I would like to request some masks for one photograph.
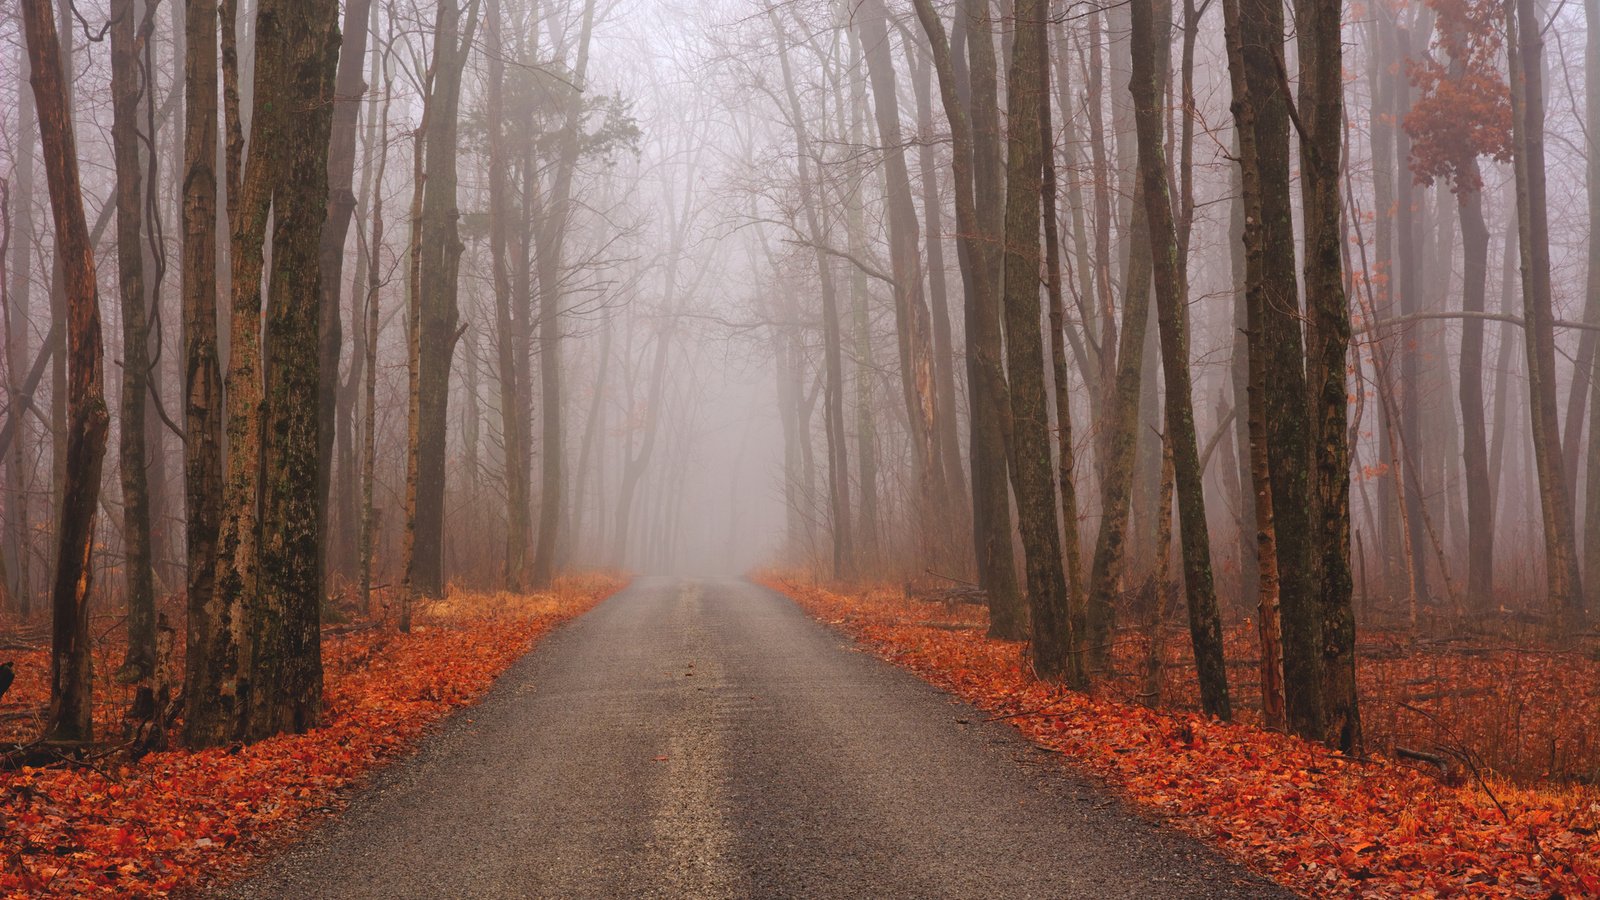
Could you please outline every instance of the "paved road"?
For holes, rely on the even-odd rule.
[[[413,760],[389,769],[343,816],[233,891],[240,897],[1024,897],[1141,898],[1286,896],[1186,838],[1153,826],[1000,724],[984,724],[981,714],[886,664],[850,649],[846,640],[809,620],[787,599],[741,581],[646,578],[553,635],[508,673],[482,705],[455,717]]]

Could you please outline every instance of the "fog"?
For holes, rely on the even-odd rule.
[[[310,0],[251,0],[229,7],[236,35],[172,3],[94,0],[57,15],[81,202],[86,216],[101,344],[90,347],[46,177],[49,164],[19,4],[0,6],[0,173],[5,182],[4,453],[0,538],[7,602],[24,615],[42,609],[59,570],[64,495],[94,474],[73,461],[76,374],[100,353],[109,430],[88,522],[98,598],[113,605],[193,586],[197,497],[248,510],[265,533],[284,508],[315,524],[316,580],[328,597],[539,585],[563,569],[733,575],[771,566],[835,578],[1046,592],[1025,562],[1049,555],[1074,590],[1133,598],[1144,584],[1180,579],[1181,535],[1202,525],[1224,616],[1250,615],[1259,596],[1254,478],[1267,475],[1283,493],[1289,456],[1313,454],[1322,412],[1344,416],[1345,566],[1364,615],[1399,619],[1584,605],[1600,546],[1600,454],[1589,437],[1600,303],[1590,56],[1585,8],[1544,8],[1534,68],[1508,58],[1506,9],[1474,0],[1344,5],[1340,91],[1318,93],[1309,45],[1294,30],[1239,52],[1239,70],[1279,65],[1285,91],[1256,89],[1259,139],[1241,148],[1222,5],[1156,3],[1148,37],[1125,4],[1044,4],[1045,22],[1017,20],[1009,3],[536,0],[350,0],[336,11]],[[1347,397],[1315,402],[1320,330],[1305,160],[1333,158],[1334,254]],[[1153,47],[1154,127],[1174,234],[1151,237],[1134,96],[1144,39]],[[1249,241],[1263,240],[1263,430],[1249,429]],[[1029,215],[1012,183],[1043,171],[1047,246],[1021,251],[1012,214]],[[316,436],[315,468],[285,449],[287,483],[315,483],[300,506],[272,505],[282,436]],[[1157,309],[1170,298],[1182,311],[1187,398],[1177,405]],[[1020,162],[1019,103],[1041,92],[1050,117],[1040,164]],[[1279,501],[1279,545],[1323,541],[1303,502]],[[241,501],[221,488],[248,444],[266,487]],[[274,3],[305,27],[275,50],[256,19]],[[221,67],[186,73],[186,52],[198,39],[221,43]],[[216,384],[197,402],[205,349],[184,341],[214,329]],[[1518,197],[1514,160],[1549,182],[1548,198]],[[1163,294],[1162,241],[1170,239],[1182,265],[1177,294]],[[192,205],[195,172],[217,182],[212,214]],[[124,392],[132,343],[144,344],[144,386]],[[337,23],[344,44],[313,51],[315,22]],[[1246,201],[1288,217],[1247,229]],[[1200,494],[1186,494],[1188,453],[1197,456]],[[265,217],[252,242],[237,202]],[[1537,117],[1509,89],[1525,74]],[[262,400],[234,409],[236,378]],[[1177,475],[1163,482],[1163,442],[1173,449]],[[1281,6],[1242,4],[1246,24]],[[1188,409],[1191,431],[1172,431],[1173,409]],[[1548,238],[1517,244],[1519,221]],[[217,461],[217,479],[196,481],[202,460]]]

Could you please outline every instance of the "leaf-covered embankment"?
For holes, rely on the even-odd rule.
[[[179,750],[152,754],[133,764],[108,758],[66,767],[0,772],[0,895],[22,897],[105,895],[159,896],[225,879],[314,819],[313,814],[337,810],[357,780],[414,746],[431,724],[482,697],[499,675],[555,626],[582,613],[621,587],[622,581],[605,575],[562,579],[553,593],[527,596],[457,594],[421,610],[409,635],[381,626],[325,636],[326,709],[322,725],[306,734],[280,736],[254,744],[195,752]]]
[[[986,638],[983,627],[953,627],[945,604],[910,601],[892,590],[837,593],[805,582],[769,576],[762,582],[794,599],[816,619],[844,631],[873,653],[1017,726],[1027,737],[1117,787],[1139,805],[1288,887],[1319,897],[1491,897],[1600,896],[1600,798],[1593,790],[1520,788],[1488,778],[1490,793],[1473,780],[1456,787],[1385,758],[1354,760],[1307,742],[1249,725],[1220,723],[1197,714],[1162,712],[1041,682],[1026,669],[1021,644]]]

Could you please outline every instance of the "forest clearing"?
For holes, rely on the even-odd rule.
[[[31,895],[409,896],[1600,896],[1600,0],[102,0],[0,0],[0,891]]]

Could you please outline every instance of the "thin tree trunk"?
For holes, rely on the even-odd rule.
[[[488,69],[486,89],[485,126],[487,130],[490,232],[489,237],[497,330],[496,341],[505,466],[507,532],[503,573],[503,588],[516,593],[522,589],[531,551],[530,482],[527,458],[524,398],[516,356],[520,340],[526,336],[526,324],[514,317],[508,231],[511,225],[510,160],[505,148],[503,95],[505,77],[502,6],[499,0],[488,0],[486,54]]]
[[[835,580],[844,580],[854,576],[855,563],[848,481],[848,456],[843,415],[843,379],[841,337],[837,305],[837,294],[831,260],[822,249],[826,242],[816,185],[812,174],[813,150],[788,58],[787,37],[774,15],[771,22],[779,44],[778,49],[791,126],[794,132],[804,211],[808,230],[813,243],[821,288],[824,364],[824,421],[828,453],[829,500],[832,541],[832,573]]]
[[[989,604],[989,635],[1014,640],[1026,635],[1026,623],[1018,592],[1014,565],[1007,457],[1009,397],[1000,361],[998,274],[994,265],[999,242],[992,240],[992,215],[998,191],[998,114],[995,104],[995,67],[986,0],[963,0],[956,14],[967,32],[971,64],[970,105],[961,99],[961,77],[943,26],[929,0],[915,0],[916,13],[929,39],[943,104],[952,130],[956,225],[959,234],[958,255],[965,291],[969,420],[969,446],[977,572]]]
[[[192,747],[214,746],[231,735],[231,688],[237,650],[230,599],[217,596],[218,533],[223,492],[222,428],[223,398],[218,356],[217,280],[218,182],[216,167],[218,132],[217,88],[218,78],[217,19],[215,9],[202,2],[185,3],[186,50],[184,65],[186,108],[183,193],[183,268],[182,275],[185,408],[185,497],[187,552],[187,645],[185,659],[185,742]]]
[[[1150,240],[1166,395],[1166,444],[1170,449],[1177,494],[1190,628],[1203,711],[1224,720],[1232,717],[1228,693],[1221,618],[1215,593],[1203,491],[1203,477],[1193,412],[1186,312],[1188,290],[1186,264],[1180,255],[1164,152],[1160,88],[1170,43],[1171,8],[1169,0],[1134,0],[1131,9],[1132,81],[1140,173]],[[1155,514],[1164,520],[1171,516],[1169,505],[1159,504]]]
[[[148,479],[145,416],[150,373],[142,226],[144,212],[138,124],[141,96],[147,86],[141,83],[139,48],[151,35],[141,34],[133,0],[116,0],[110,8],[113,111],[112,141],[116,175],[117,257],[121,300],[123,353],[119,445],[119,465],[123,504],[123,530],[128,644],[117,680],[128,685],[151,677],[155,664],[155,603],[151,545],[151,505]]]
[[[875,370],[868,304],[870,299],[866,273],[859,267],[853,267],[850,280],[852,325],[854,344],[854,374],[858,481],[860,496],[855,536],[859,563],[864,571],[875,571],[883,562],[880,540],[880,525],[877,448],[873,383]],[[867,108],[865,78],[859,41],[852,40],[850,70],[850,138],[852,146],[864,146]],[[847,214],[849,251],[858,258],[865,257],[867,240],[862,189],[866,177],[864,173],[857,181]]]
[[[1463,321],[1458,389],[1462,417],[1468,540],[1466,601],[1468,608],[1479,615],[1490,611],[1493,595],[1494,539],[1492,483],[1489,468],[1483,380],[1484,324],[1480,319]],[[1481,189],[1461,186],[1456,190],[1463,244],[1463,311],[1482,313],[1485,309],[1489,232],[1484,219]]]
[[[1049,345],[1057,427],[1057,470],[1062,538],[1067,587],[1068,634],[1082,636],[1085,625],[1085,591],[1075,472],[1076,455],[1066,354],[1065,336],[1070,325],[1066,322],[1060,240],[1057,218],[1058,186],[1051,98],[1048,87],[1051,58],[1047,45],[1042,62],[1046,87],[1039,95],[1040,136],[1043,167],[1041,187],[1043,210],[1046,284],[1050,332]],[[1073,653],[1081,658],[1081,646],[1073,646]]]
[[[83,207],[76,142],[69,109],[66,73],[50,0],[21,0],[21,9],[55,230],[56,247],[67,303],[66,336],[70,367],[68,390],[64,393],[68,423],[52,604],[51,699],[45,735],[57,741],[88,741],[92,736],[92,696],[89,606],[94,573],[90,561],[109,421],[103,390],[103,356],[95,264]]]
[[[386,76],[380,123],[377,134],[381,136],[378,149],[368,245],[365,299],[365,343],[363,415],[361,462],[361,501],[359,547],[359,595],[363,614],[371,612],[372,573],[375,537],[374,498],[376,455],[376,404],[377,354],[380,325],[381,288],[383,280],[380,257],[384,239],[384,209],[382,185],[387,168],[389,111],[393,90],[393,77]]]
[[[1104,126],[1104,54],[1102,42],[1101,9],[1097,4],[1089,9],[1087,19],[1089,54],[1086,88],[1090,136],[1095,241],[1094,252],[1095,287],[1102,325],[1099,381],[1103,399],[1101,416],[1114,413],[1113,401],[1117,390],[1119,354],[1120,350],[1114,292],[1111,244],[1112,217],[1110,196],[1111,178]],[[1097,460],[1100,481],[1103,486],[1108,478],[1110,429],[1103,423],[1096,429],[1099,433]],[[1091,593],[1095,585],[1091,579]]]
[[[1101,414],[1101,521],[1090,570],[1086,638],[1093,668],[1102,668],[1108,661],[1116,601],[1120,589],[1125,561],[1137,443],[1137,433],[1145,338],[1150,316],[1150,293],[1148,281],[1134,273],[1135,263],[1130,263],[1129,287],[1124,296],[1122,328],[1118,337],[1117,369]],[[1134,258],[1148,258],[1146,217],[1141,204],[1134,214],[1129,240],[1145,245],[1132,251]]]
[[[1017,0],[1013,50],[1008,80],[1008,130],[1004,272],[1004,320],[1006,329],[1007,373],[1011,389],[1013,441],[1012,470],[1025,556],[1030,617],[1031,657],[1035,674],[1081,687],[1086,681],[1069,618],[1069,604],[1058,529],[1055,480],[1051,464],[1039,294],[1041,154],[1040,95],[1048,96],[1044,61],[1046,53],[1046,0]]]
[[[1600,128],[1600,0],[1585,0],[1586,41],[1585,48],[1585,122],[1587,130],[1586,182],[1590,228],[1587,252],[1586,296],[1586,318],[1600,316],[1600,226],[1600,176],[1600,136],[1594,132]],[[1585,541],[1583,574],[1586,584],[1585,606],[1590,613],[1600,611],[1600,438],[1600,355],[1594,352],[1596,334],[1585,333],[1584,346],[1589,347],[1593,368],[1589,389],[1590,404],[1584,537]],[[1575,443],[1577,429],[1568,425]],[[1584,360],[1580,354],[1578,364],[1581,370]]]
[[[15,203],[15,211],[7,230],[13,262],[9,268],[7,330],[3,348],[7,356],[7,409],[20,411],[32,405],[32,396],[43,370],[37,366],[46,357],[43,346],[35,364],[38,374],[29,385],[19,373],[29,355],[28,326],[32,310],[33,247],[36,231],[33,214],[35,148],[37,119],[32,91],[21,86],[29,76],[28,49],[24,46],[18,48],[17,64],[19,133],[15,147],[13,182],[7,210]],[[22,618],[32,616],[34,593],[31,562],[32,551],[30,482],[33,468],[28,462],[26,431],[21,414],[10,414],[4,427],[16,437],[0,436],[0,458],[7,468],[8,526],[3,537],[13,556],[15,582],[14,609]]]
[[[448,421],[449,378],[454,350],[460,336],[458,299],[460,258],[464,248],[460,238],[457,190],[457,137],[462,76],[477,22],[478,0],[468,0],[465,24],[456,0],[440,0],[435,27],[434,72],[426,129],[426,167],[421,216],[418,269],[420,311],[418,341],[415,510],[413,543],[405,563],[406,594],[417,599],[442,597],[446,584],[443,553]]]
[[[863,0],[856,22],[863,45],[873,96],[879,139],[884,146],[883,164],[888,207],[891,265],[893,270],[897,335],[899,339],[902,386],[911,433],[918,490],[917,526],[920,538],[922,565],[935,564],[949,555],[948,542],[941,537],[942,524],[952,512],[943,458],[939,451],[939,390],[935,378],[930,316],[922,288],[919,231],[901,136],[896,78],[890,52],[886,10],[881,0]]]
[[[320,235],[318,260],[323,298],[320,305],[319,366],[329,387],[319,398],[319,433],[317,489],[320,498],[320,525],[326,537],[318,551],[324,556],[324,574],[330,569],[326,561],[334,543],[341,548],[349,548],[346,538],[354,523],[340,519],[336,536],[327,529],[335,437],[340,424],[338,387],[342,339],[340,300],[346,240],[355,207],[354,178],[357,124],[361,98],[368,86],[363,83],[371,0],[350,0],[345,7],[344,27],[334,91],[330,142],[326,152],[329,200]],[[344,551],[334,557],[341,572],[348,572],[349,558]],[[354,478],[341,478],[340,495],[346,494]]]
[[[537,239],[540,300],[539,333],[542,428],[541,488],[539,528],[531,575],[533,587],[546,588],[553,584],[564,491],[564,456],[560,351],[562,291],[560,285],[564,237],[572,219],[569,201],[572,179],[578,155],[583,101],[596,0],[586,0],[574,71],[575,88],[569,97],[551,198],[545,209],[546,219]]]
[[[1571,622],[1582,621],[1583,603],[1569,490],[1560,450],[1556,381],[1544,149],[1543,36],[1534,0],[1516,0],[1508,5],[1507,46],[1510,59],[1513,137],[1520,252],[1533,445],[1546,549],[1549,601],[1556,612]]]
[[[21,414],[15,376],[19,354],[12,352],[16,343],[10,336],[20,323],[12,316],[9,266],[13,227],[12,193],[9,178],[0,178],[0,323],[8,328],[8,336],[0,341],[0,358],[4,359],[6,370],[4,385],[9,417]],[[13,592],[12,575],[5,559],[17,551],[11,528],[0,527],[0,611],[19,612],[19,605]],[[16,519],[22,499],[19,491],[11,490],[10,496],[3,498],[8,517]],[[0,465],[6,465],[8,489],[15,474],[6,463],[4,451],[0,449]]]
[[[1261,650],[1261,691],[1263,722],[1269,728],[1282,728],[1285,723],[1284,668],[1281,622],[1281,584],[1279,575],[1273,480],[1270,471],[1265,386],[1268,366],[1263,344],[1264,317],[1268,294],[1263,227],[1261,169],[1259,161],[1256,96],[1246,67],[1251,38],[1244,19],[1255,11],[1245,9],[1242,0],[1222,0],[1232,94],[1232,109],[1236,130],[1243,216],[1242,240],[1245,258],[1246,336],[1249,372],[1248,395],[1248,438],[1251,482],[1255,499],[1256,550],[1258,565],[1258,631]]]
[[[1296,10],[1301,69],[1299,103],[1304,125],[1300,153],[1305,242],[1306,350],[1312,444],[1309,501],[1314,510],[1311,522],[1316,531],[1310,553],[1318,578],[1313,616],[1318,618],[1322,674],[1321,695],[1325,732],[1318,736],[1345,753],[1359,752],[1362,742],[1356,683],[1356,637],[1351,566],[1350,479],[1351,461],[1347,373],[1351,328],[1348,298],[1345,291],[1344,238],[1340,185],[1343,121],[1343,72],[1340,0],[1298,0]],[[1311,720],[1302,714],[1302,728]]]
[[[914,65],[912,73],[920,136],[919,166],[927,251],[928,284],[932,331],[932,348],[938,407],[937,439],[955,519],[951,525],[965,525],[967,488],[958,434],[952,338],[948,304],[944,250],[943,205],[940,195],[937,144],[932,140],[931,80],[929,72],[931,66],[925,61],[920,65]]]

